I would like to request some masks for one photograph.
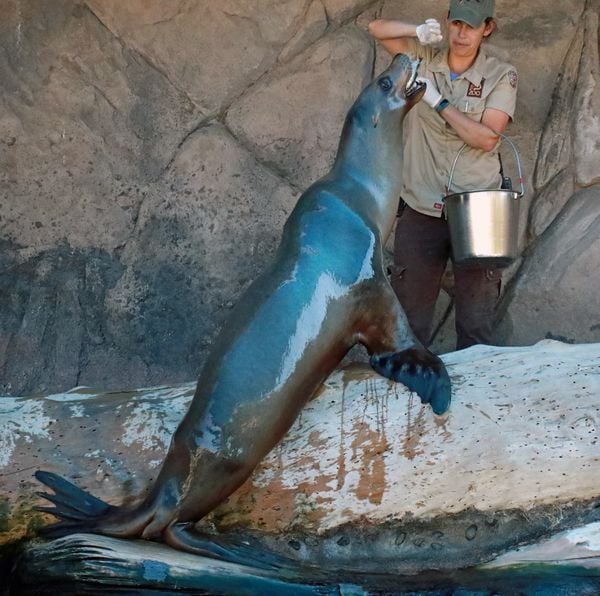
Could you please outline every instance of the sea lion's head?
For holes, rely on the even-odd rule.
[[[355,116],[368,117],[373,126],[383,125],[385,120],[391,120],[399,123],[403,117],[422,97],[425,91],[426,85],[416,80],[420,60],[411,60],[406,54],[397,54],[387,69],[374,79],[364,90],[359,97],[353,110]]]
[[[425,91],[425,84],[417,80],[417,71],[421,60],[411,60],[406,54],[396,54],[388,68],[376,78],[374,81],[382,93],[387,94],[391,110],[403,108],[409,109],[421,99]]]

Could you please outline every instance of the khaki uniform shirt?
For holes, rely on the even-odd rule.
[[[413,209],[424,214],[440,217],[453,162],[464,142],[436,111],[421,101],[406,116],[403,127],[403,147],[404,153],[402,198]],[[408,53],[422,59],[418,74],[432,80],[441,94],[455,107],[472,119],[480,122],[485,108],[498,109],[513,117],[516,102],[517,74],[513,66],[486,55],[482,46],[473,65],[452,82],[447,61],[447,48],[437,49],[421,45],[415,40],[410,40],[411,46]],[[467,146],[461,154],[454,172],[450,192],[499,188],[501,183],[498,149],[488,152]]]

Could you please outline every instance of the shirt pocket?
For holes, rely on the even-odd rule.
[[[459,110],[472,119],[477,121],[481,121],[483,113],[485,109],[485,104],[486,102],[484,98],[472,97],[463,97],[460,101],[458,107]]]

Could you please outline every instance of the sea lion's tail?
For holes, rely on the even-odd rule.
[[[44,471],[37,471],[34,476],[46,486],[54,491],[54,494],[43,492],[36,493],[41,497],[53,503],[55,507],[46,507],[36,506],[35,510],[51,514],[62,520],[55,524],[42,528],[39,533],[48,538],[56,538],[77,532],[94,532],[99,522],[119,509],[95,497],[56,474]]]

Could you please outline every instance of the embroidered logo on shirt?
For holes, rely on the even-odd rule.
[[[441,203],[434,203],[433,208],[439,210],[443,209],[443,204]]]
[[[481,98],[482,96],[483,89],[484,83],[484,79],[482,79],[480,84],[478,85],[471,83],[469,85],[467,93],[467,97],[474,97]]]
[[[516,71],[512,70],[508,72],[508,79],[511,86],[511,87],[516,88],[517,86],[518,80],[518,76]]]

